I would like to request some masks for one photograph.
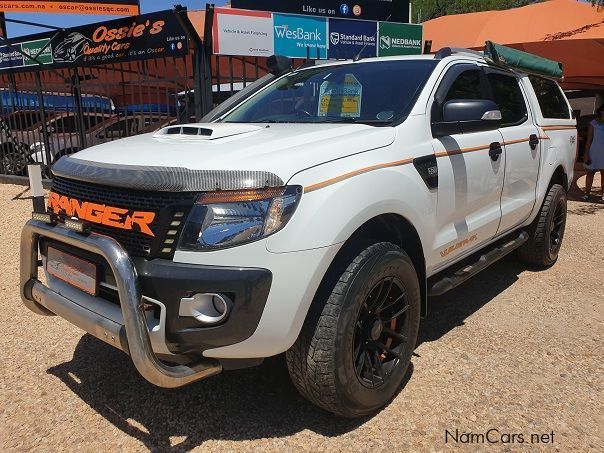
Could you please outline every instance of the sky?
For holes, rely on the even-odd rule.
[[[6,17],[10,19],[14,19],[46,24],[58,27],[63,27],[67,28],[85,24],[105,21],[119,18],[120,16],[79,15],[57,14],[25,13],[7,13]],[[207,1],[203,0],[140,0],[142,13],[171,9],[176,3],[187,7],[192,10],[204,9]],[[47,29],[11,23],[7,23],[7,31],[8,37],[14,37],[50,31]],[[214,0],[210,2],[218,6],[223,6],[226,0]]]

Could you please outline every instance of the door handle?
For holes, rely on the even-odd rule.
[[[532,134],[529,138],[529,144],[532,150],[535,150],[537,147],[539,143],[539,139],[536,134]]]
[[[497,161],[502,153],[503,152],[502,148],[501,143],[497,142],[494,142],[490,144],[489,153],[490,156],[492,161]]]

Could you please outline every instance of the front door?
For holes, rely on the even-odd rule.
[[[432,251],[431,263],[436,263],[431,270],[436,272],[449,263],[479,248],[496,235],[501,219],[501,209],[500,202],[503,186],[506,160],[505,151],[495,157],[491,157],[490,148],[500,146],[503,140],[499,129],[481,132],[458,134],[433,139],[434,152],[437,158],[439,179],[436,226],[437,233]],[[491,100],[490,91],[485,73],[481,67],[475,64],[461,64],[452,67],[445,75],[437,90],[431,112],[432,121],[438,121],[442,114],[442,106],[449,100],[480,99]]]

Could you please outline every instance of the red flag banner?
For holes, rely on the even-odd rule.
[[[76,14],[113,15],[133,16],[140,14],[139,0],[102,0],[98,1],[88,0],[28,0],[24,1],[18,0],[0,0],[0,12],[26,12],[49,13]]]

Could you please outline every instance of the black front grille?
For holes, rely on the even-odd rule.
[[[149,258],[169,258],[173,256],[176,245],[185,220],[198,194],[191,192],[176,193],[172,192],[154,192],[124,189],[81,182],[60,177],[54,177],[51,190],[56,193],[83,202],[88,202],[136,211],[153,212],[157,215],[150,227],[156,237],[149,236],[139,231],[121,229],[93,223],[87,223],[92,231],[109,236],[117,240],[131,255]]]

